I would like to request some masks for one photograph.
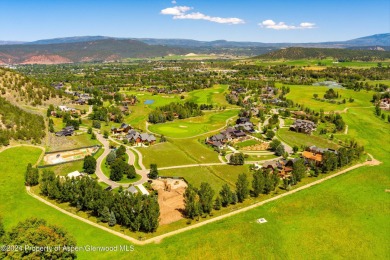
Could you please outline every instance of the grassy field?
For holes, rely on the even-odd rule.
[[[318,111],[322,109],[325,111],[332,111],[342,110],[347,107],[364,107],[373,106],[371,102],[372,97],[374,92],[370,92],[364,91],[357,92],[352,90],[339,88],[335,89],[342,97],[337,100],[341,101],[345,98],[347,102],[344,104],[334,104],[326,102],[322,102],[313,98],[313,94],[318,94],[319,98],[322,98],[328,88],[328,87],[323,86],[297,85],[284,85],[290,87],[290,92],[285,97],[291,100],[295,103],[304,104],[305,106]],[[348,100],[351,96],[355,101],[349,104]],[[277,86],[282,86],[282,84],[277,84]]]
[[[338,145],[331,141],[318,136],[312,135],[307,135],[303,133],[299,133],[292,131],[291,131],[287,128],[282,128],[277,131],[277,135],[281,140],[285,142],[291,146],[295,145],[299,147],[304,146],[309,146],[314,145],[318,147],[326,148],[330,148],[334,149],[338,148]]]
[[[193,91],[188,93],[186,100],[191,101],[197,104],[211,104],[217,107],[225,106],[228,107],[237,107],[230,104],[226,101],[225,94],[228,93],[228,85],[215,85],[214,87],[206,89],[202,89]]]
[[[239,148],[239,149],[245,147],[254,145],[259,144],[262,142],[252,139],[249,140],[246,140],[242,142],[236,144],[235,146]]]
[[[168,137],[181,138],[185,138],[194,136],[202,134],[223,127],[228,119],[237,115],[237,110],[226,110],[219,112],[205,112],[205,115],[198,117],[189,118],[181,120],[177,120],[161,124],[155,124],[149,126],[149,130],[155,133],[164,135]]]
[[[211,149],[205,145],[202,145],[198,140],[194,139],[185,139],[181,140],[177,139],[178,140],[169,140],[169,142],[155,144],[146,148],[136,148],[141,152],[143,156],[143,163],[147,168],[152,163],[156,163],[160,167],[165,167],[170,166],[191,164],[198,163],[206,163],[219,162],[218,158],[218,154]]]
[[[197,167],[183,168],[164,170],[160,170],[159,173],[162,176],[182,177],[186,179],[189,183],[199,188],[201,182],[208,182],[217,194],[221,189],[222,185],[226,183],[230,185],[233,190],[239,174],[243,173],[247,173],[250,181],[251,181],[251,174],[249,174],[249,166],[246,165],[242,166],[220,165],[214,166],[205,166]]]

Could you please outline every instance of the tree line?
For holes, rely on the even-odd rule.
[[[69,202],[71,206],[75,207],[79,210],[85,211],[94,216],[103,222],[109,222],[109,225],[113,226],[117,224],[127,227],[133,231],[155,232],[159,224],[160,209],[156,197],[152,195],[148,196],[142,195],[140,193],[134,194],[127,192],[126,190],[119,193],[103,190],[96,180],[88,177],[68,178],[69,177],[61,178],[57,176],[51,171],[43,170],[40,188],[43,195],[60,202],[60,203]]]
[[[183,119],[191,117],[199,116],[204,115],[199,105],[193,102],[177,103],[173,102],[169,104],[164,106],[162,106],[157,108],[150,113],[147,120],[151,123],[163,123],[167,121],[172,121],[176,118]]]

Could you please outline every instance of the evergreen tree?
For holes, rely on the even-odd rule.
[[[196,189],[191,185],[189,185],[186,189],[184,196],[185,207],[184,212],[185,210],[185,215],[189,218],[193,219],[195,217],[200,215],[201,213],[201,206],[199,202],[199,196]]]
[[[221,202],[221,200],[219,196],[217,196],[215,200],[214,207],[215,210],[220,210],[222,205]]]
[[[113,149],[107,156],[106,161],[108,165],[110,165],[115,161],[117,157],[116,158],[116,153]]]
[[[238,176],[238,179],[236,183],[236,193],[238,201],[238,202],[242,202],[248,197],[249,193],[249,183],[247,179],[247,175],[244,173],[243,173]]]
[[[260,170],[253,172],[253,180],[252,182],[253,194],[256,198],[257,197],[262,193],[263,193],[265,184],[265,180],[263,175],[261,171]]]
[[[105,223],[109,221],[111,216],[110,211],[108,208],[108,207],[105,206],[102,211],[101,214],[101,221]]]
[[[305,177],[306,171],[306,167],[303,159],[298,159],[293,165],[292,175],[293,175],[297,182],[299,182]]]
[[[33,168],[30,162],[27,167],[27,169],[25,175],[25,185],[30,186],[34,186],[38,184],[39,182],[39,172],[37,168]]]
[[[87,155],[84,159],[84,161],[83,168],[86,173],[91,174],[95,173],[96,167],[96,159],[92,156],[91,155]]]
[[[215,192],[214,191],[209,183],[203,182],[202,182],[200,186],[200,188],[198,192],[199,196],[199,202],[202,209],[202,212],[205,213],[210,214],[213,206],[213,197]]]
[[[150,171],[148,177],[152,179],[157,179],[158,175],[158,173],[157,164],[150,164]]]
[[[113,226],[115,226],[117,222],[116,219],[115,215],[113,211],[112,210],[109,218],[108,225],[112,227]]]
[[[132,179],[136,177],[136,170],[134,166],[133,165],[129,165],[129,167],[127,173],[127,177],[128,179]]]
[[[233,194],[228,184],[224,184],[220,192],[221,199],[221,203],[223,207],[227,207],[232,201],[232,194]]]
[[[232,193],[231,196],[232,194],[231,199],[231,204],[235,205],[237,203],[238,199],[236,193]]]

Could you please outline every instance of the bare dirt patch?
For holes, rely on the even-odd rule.
[[[159,179],[153,181],[152,186],[153,189],[158,191],[158,201],[160,208],[160,225],[168,224],[179,220],[183,218],[182,214],[182,210],[184,210],[184,195],[185,189],[187,185],[184,181],[175,179]]]
[[[85,156],[94,154],[99,148],[96,146],[97,147],[85,148],[70,151],[46,154],[44,157],[44,160],[45,164],[56,164],[73,161],[83,159]]]

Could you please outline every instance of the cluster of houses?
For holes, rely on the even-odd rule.
[[[215,148],[222,149],[225,147],[226,143],[232,141],[232,140],[245,137],[248,133],[252,133],[256,130],[254,130],[254,126],[252,122],[250,122],[250,119],[246,117],[239,117],[241,118],[237,119],[236,124],[234,127],[229,127],[225,130],[216,135],[214,135],[206,139],[206,143],[209,144]]]
[[[255,164],[255,168],[257,169],[261,168],[270,169],[274,172],[277,171],[279,178],[285,178],[291,176],[291,171],[292,173],[294,163],[299,159],[295,158],[293,159],[280,159],[266,162],[261,165],[262,166]],[[310,146],[303,152],[301,156],[304,160],[306,165],[310,165],[312,163],[317,166],[321,166],[323,162],[323,154],[326,152],[331,152],[337,154],[337,151],[327,148],[319,148],[315,146]]]
[[[93,98],[89,93],[83,93],[74,91],[70,91],[66,90],[65,93],[69,95],[71,95],[75,97],[73,101],[76,104],[80,105],[84,105],[88,103],[88,99],[89,100]]]
[[[62,130],[55,133],[55,135],[59,137],[62,136],[72,136],[74,132],[75,131],[74,126],[68,126],[62,129]]]
[[[142,144],[153,144],[157,141],[156,137],[152,134],[144,133],[139,132],[134,129],[128,124],[123,123],[119,128],[115,127],[111,128],[111,131],[114,135],[123,140],[126,139],[129,143]]]
[[[316,124],[313,122],[309,120],[298,119],[290,126],[290,130],[293,131],[301,133],[310,134],[314,131],[316,130]]]

